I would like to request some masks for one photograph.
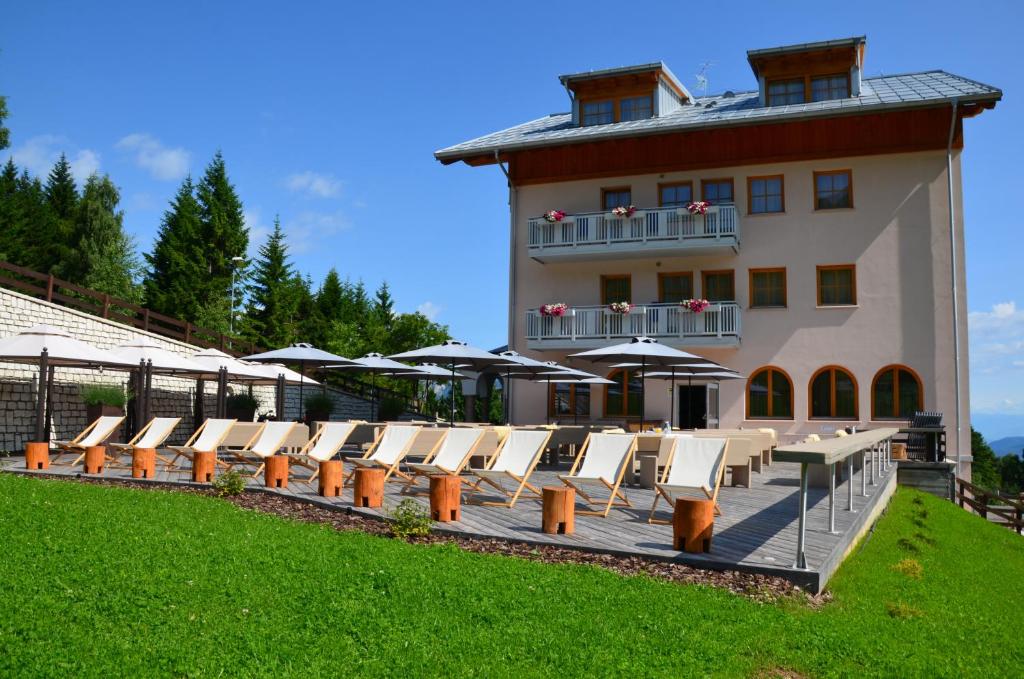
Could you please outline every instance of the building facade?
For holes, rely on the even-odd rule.
[[[862,37],[747,52],[758,90],[695,97],[660,63],[561,76],[573,109],[441,150],[436,155],[443,163],[501,164],[511,188],[509,347],[536,358],[565,362],[570,354],[644,334],[739,371],[747,379],[685,382],[648,381],[644,421],[673,420],[679,427],[775,427],[781,434],[795,436],[904,421],[916,409],[944,412],[950,457],[969,455],[967,342],[960,156],[963,146],[963,121],[996,104],[1000,90],[941,71],[863,78],[866,40]],[[638,377],[633,371],[572,362],[614,380],[611,386],[554,386],[546,401],[538,389],[513,390],[514,423],[561,419],[640,422]]]

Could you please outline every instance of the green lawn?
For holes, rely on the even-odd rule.
[[[453,547],[425,547],[242,511],[227,502],[196,496],[32,479],[0,474],[0,675],[102,676],[320,675],[387,675],[746,676],[780,668],[816,676],[840,675],[1021,676],[1024,666],[1020,631],[1024,626],[1024,539],[929,496],[901,489],[872,537],[833,579],[834,602],[817,611],[795,604],[760,604],[720,590],[618,576],[592,567],[551,565],[463,552]]]

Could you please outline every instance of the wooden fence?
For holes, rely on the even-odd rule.
[[[1019,534],[1024,534],[1024,498],[1019,497],[1015,498],[987,491],[957,477],[957,488],[956,497],[961,508],[968,506],[984,518],[988,519],[990,515],[998,518],[1000,523],[1015,531]]]

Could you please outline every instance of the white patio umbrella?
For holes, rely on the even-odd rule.
[[[55,366],[74,367],[109,367],[124,370],[137,368],[138,364],[119,357],[113,353],[96,347],[74,338],[66,332],[52,326],[41,324],[0,340],[0,361],[39,365],[39,383],[36,414],[35,441],[44,441],[47,397],[52,379],[51,368]]]
[[[639,362],[641,370],[641,395],[640,422],[642,431],[645,414],[645,387],[643,375],[648,367],[664,367],[711,363],[706,359],[700,356],[666,346],[649,337],[636,337],[628,342],[569,355],[572,358],[580,358],[594,362],[615,363],[626,363]]]
[[[324,367],[348,372],[369,374],[371,378],[371,391],[373,395],[371,402],[371,421],[375,420],[377,400],[376,375],[392,375],[408,373],[416,369],[411,366],[390,359],[377,352],[371,352],[360,358],[352,359],[351,364],[344,364]]]
[[[304,388],[303,380],[306,366],[310,365],[315,366],[342,365],[353,363],[350,359],[319,349],[307,343],[296,343],[287,347],[244,357],[243,360],[250,361],[273,363],[295,364],[299,366],[300,382],[300,419],[304,419],[305,407],[303,394]]]
[[[452,383],[454,384],[456,367],[466,367],[481,371],[491,366],[498,365],[504,365],[515,362],[487,351],[456,340],[448,340],[441,344],[396,354],[389,357],[394,360],[421,363],[427,362],[450,366]],[[454,388],[453,384],[450,426],[454,426],[455,410]]]

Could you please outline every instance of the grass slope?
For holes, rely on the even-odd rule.
[[[548,565],[331,530],[240,510],[228,503],[195,496],[23,478],[0,474],[0,602],[0,674],[41,676],[255,675],[480,676],[538,675],[745,676],[783,668],[813,675],[1019,676],[1024,663],[1018,634],[1023,622],[1024,540],[932,497],[901,489],[873,537],[833,578],[834,602],[817,612],[795,604],[761,605],[719,590],[622,577],[592,567]]]

